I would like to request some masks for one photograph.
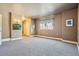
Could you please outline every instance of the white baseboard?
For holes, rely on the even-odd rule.
[[[79,44],[77,42],[65,40],[61,40],[64,42],[74,44]]]
[[[1,40],[3,41],[1,42],[10,41],[10,38],[6,38]]]
[[[35,35],[33,36],[40,37],[46,38],[59,40],[63,42],[74,44],[78,44],[78,43],[73,41],[63,40],[62,38],[58,38],[45,36],[37,35]]]
[[[11,40],[19,40],[23,38],[21,38],[11,38]]]
[[[14,40],[19,40],[23,38],[13,38],[9,39],[11,38],[5,38],[7,39],[2,39],[2,42]]]
[[[45,36],[37,35],[35,35],[33,36],[40,37],[51,39],[62,40],[62,38],[51,37]]]
[[[63,42],[74,44],[79,44],[76,42],[72,41],[64,40],[61,38],[50,37],[38,35],[36,35],[34,36],[41,37],[50,39],[54,39],[59,40]],[[2,39],[2,42],[13,40],[19,40],[23,38],[21,37],[19,38],[13,38],[9,39],[11,38]]]

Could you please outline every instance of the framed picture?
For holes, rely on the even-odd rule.
[[[67,19],[66,22],[66,26],[73,26],[73,19]]]
[[[21,25],[19,24],[13,24],[13,30],[21,30]]]

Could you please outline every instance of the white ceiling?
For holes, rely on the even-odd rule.
[[[22,3],[18,4],[19,3],[15,4],[0,4],[2,7],[5,6],[6,6],[10,7],[10,11],[11,11],[15,14],[21,15],[19,14],[23,15],[30,16],[36,16],[40,15],[41,16],[51,14],[55,14],[60,12],[66,9],[73,8],[77,6],[77,4],[71,3],[73,4],[69,3],[70,4],[66,3],[30,3],[20,4]]]

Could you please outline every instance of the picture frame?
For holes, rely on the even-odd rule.
[[[69,19],[67,19],[66,22],[66,26],[71,27],[69,26],[73,26],[73,19],[71,18]]]
[[[13,30],[21,30],[21,25],[19,24],[13,24]]]

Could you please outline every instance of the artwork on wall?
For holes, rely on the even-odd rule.
[[[13,30],[21,30],[21,25],[19,24],[13,24]]]
[[[66,22],[66,26],[73,26],[73,19],[69,18],[71,19],[67,19]]]

